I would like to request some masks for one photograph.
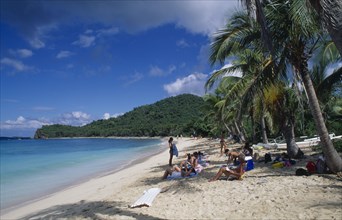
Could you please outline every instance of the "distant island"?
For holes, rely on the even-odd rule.
[[[188,136],[192,135],[197,136],[207,136],[212,129],[205,120],[208,111],[205,107],[206,104],[202,97],[189,94],[184,94],[173,97],[170,97],[149,105],[140,106],[125,114],[116,118],[111,118],[107,120],[98,120],[83,126],[73,126],[57,124],[53,125],[48,125],[36,130],[34,137],[36,139],[58,138],[71,137],[144,137],[170,136],[175,136],[179,135]]]
[[[1,140],[20,140],[29,139],[33,139],[30,137],[16,137],[18,136],[12,137],[5,137],[1,136],[0,139]]]

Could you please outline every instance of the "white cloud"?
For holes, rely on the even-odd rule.
[[[191,46],[183,39],[182,39],[176,42],[176,44],[177,46],[183,48]]]
[[[31,68],[28,66],[24,65],[21,61],[9,58],[2,58],[0,62],[1,64],[9,66],[13,68],[17,71],[23,71],[28,70]]]
[[[104,120],[108,120],[110,117],[111,119],[111,117],[110,113],[104,113],[103,118]]]
[[[144,75],[139,72],[135,72],[135,73],[129,76],[127,80],[126,78],[127,82],[123,85],[126,86],[127,86],[135,83],[141,80],[142,78],[143,80]]]
[[[2,129],[9,130],[32,129],[36,129],[40,128],[44,125],[61,124],[66,125],[77,126],[81,126],[89,123],[92,122],[91,116],[89,114],[79,111],[73,111],[75,112],[66,113],[55,119],[51,120],[52,119],[40,118],[36,119],[32,118],[28,119],[23,116],[19,116],[16,120],[8,120],[4,122],[1,122],[0,127]],[[52,110],[52,108],[46,107],[35,107],[34,110],[41,111],[47,111]]]
[[[31,50],[25,49],[21,49],[17,50],[17,51],[20,57],[25,58],[30,57],[34,54],[33,53]]]
[[[86,113],[79,111],[73,111],[75,112],[67,113],[63,114],[61,118],[62,119],[58,119],[58,123],[66,125],[81,126],[85,125],[91,122],[90,115]]]
[[[22,58],[27,58],[32,56],[33,54],[34,53],[30,50],[26,49],[20,49],[14,50],[10,49],[9,51],[11,55],[16,56],[18,56]]]
[[[91,46],[95,43],[95,39],[96,39],[94,36],[80,35],[78,40],[73,42],[72,44],[75,45],[77,45],[81,47],[86,48]]]
[[[98,36],[104,36],[104,35],[108,36],[117,34],[119,31],[120,30],[116,27],[110,27],[112,28],[105,29],[101,29],[97,31],[98,33],[97,37]]]
[[[29,39],[29,42],[32,47],[36,49],[44,48],[45,47],[45,43],[41,41],[41,40],[36,37],[32,39]]]
[[[72,55],[73,55],[73,53],[69,51],[60,51],[56,56],[56,58],[61,59],[62,58],[66,58]]]
[[[152,76],[165,76],[170,74],[176,70],[178,68],[174,65],[170,65],[166,70],[164,70],[157,66],[150,66],[150,68],[149,75]]]
[[[152,66],[151,65],[150,70],[149,72],[151,76],[163,76],[165,74],[164,71],[157,66]]]
[[[30,129],[34,128],[35,129],[40,128],[44,125],[48,125],[51,124],[50,122],[45,119],[26,119],[25,117],[21,116],[20,116],[15,120],[8,120],[4,122],[1,122],[1,129],[9,130],[14,129]]]
[[[120,116],[124,114],[122,113],[117,113],[112,115],[109,113],[104,113],[103,118],[105,120],[107,120],[111,118],[115,118]]]
[[[108,29],[107,33],[114,34],[118,31],[115,27],[119,27],[123,31],[134,33],[146,30],[168,24],[174,24],[178,27],[183,28],[192,33],[198,33],[210,35],[223,26],[226,20],[238,7],[240,1],[233,1],[106,1],[106,4],[100,1],[24,1],[19,4],[14,1],[9,1],[1,7],[2,21],[9,23],[17,27],[21,31],[23,35],[30,39],[31,45],[35,48],[41,48],[46,45],[41,40],[44,34],[47,34],[50,30],[64,24],[69,24],[71,20],[77,19],[78,23],[85,23],[100,24],[114,28]]]
[[[164,84],[164,89],[169,95],[173,96],[181,94],[188,93],[200,96],[204,95],[205,91],[204,86],[207,79],[207,75],[202,73],[195,73],[185,77],[177,79],[175,82],[165,85]]]

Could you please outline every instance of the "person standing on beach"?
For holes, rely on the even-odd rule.
[[[168,142],[169,146],[169,155],[170,153],[169,162],[169,166],[173,167],[172,166],[173,152],[173,139],[174,138],[170,137]]]
[[[223,153],[224,152],[226,152],[224,151],[228,148],[227,147],[224,136],[224,132],[221,133],[220,146],[221,146],[220,153],[222,157]]]

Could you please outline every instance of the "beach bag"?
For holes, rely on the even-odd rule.
[[[312,174],[316,173],[316,164],[312,161],[308,161],[306,166],[307,170],[310,174]]]
[[[267,163],[272,161],[271,154],[270,153],[266,153],[264,157],[264,162]]]
[[[316,163],[316,171],[318,174],[322,174],[327,172],[327,167],[325,161],[321,159],[318,159]]]
[[[271,167],[276,168],[280,168],[284,167],[285,163],[284,165],[284,162],[278,162],[271,165],[273,166]]]
[[[296,176],[309,176],[310,174],[308,171],[302,168],[298,168],[296,171]]]

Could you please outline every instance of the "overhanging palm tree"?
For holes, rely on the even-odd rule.
[[[258,22],[263,29],[273,28],[272,34],[273,42],[272,48],[268,48],[271,54],[276,42],[280,46],[290,48],[290,52],[287,56],[292,64],[294,65],[298,74],[300,75],[307,93],[310,110],[313,116],[317,131],[320,137],[322,148],[327,160],[327,165],[332,172],[337,172],[342,171],[342,159],[338,154],[329,136],[328,131],[324,122],[322,114],[314,88],[310,76],[308,68],[308,60],[312,54],[313,50],[307,49],[305,39],[314,39],[311,31],[315,26],[310,18],[311,14],[296,10],[298,4],[300,5],[303,1],[299,0],[295,1],[290,1],[280,0],[269,2],[264,2],[264,7],[256,1],[256,10],[258,11],[269,10],[267,9],[274,10],[266,12],[273,17],[264,18],[269,22]],[[337,18],[341,18],[341,1],[334,0],[337,12]],[[334,34],[335,37],[341,36],[341,25],[342,19],[340,19],[336,24],[340,33]],[[274,41],[277,34],[285,36],[287,40],[283,41]],[[339,48],[340,44],[336,41],[341,41],[341,37],[333,41],[337,43]],[[278,17],[282,17],[278,23],[273,21]],[[270,39],[270,34],[267,38],[263,38],[263,41]],[[329,6],[328,9],[334,5],[324,4]],[[293,21],[292,17],[298,18]],[[289,13],[291,17],[286,17]],[[328,2],[323,0],[321,2]]]
[[[316,127],[316,129],[320,137],[320,142],[322,146],[322,149],[327,159],[327,164],[330,170],[334,172],[342,171],[342,159],[339,155],[334,147],[325,124],[321,109],[318,100],[311,78],[308,66],[308,60],[312,55],[316,46],[316,44],[320,39],[317,33],[318,29],[314,22],[307,21],[308,17],[303,17],[303,23],[292,19],[290,12],[293,11],[293,4],[284,0],[272,1],[276,6],[272,5],[266,6],[269,13],[269,19],[274,21],[270,23],[272,31],[277,38],[276,40],[282,42],[279,46],[283,45],[284,53],[289,62],[293,65],[297,74],[299,74],[304,85],[308,100],[309,105]],[[310,24],[310,27],[303,27],[303,24]],[[282,24],[282,28],[278,29],[280,24]],[[279,22],[276,22],[278,18]]]

